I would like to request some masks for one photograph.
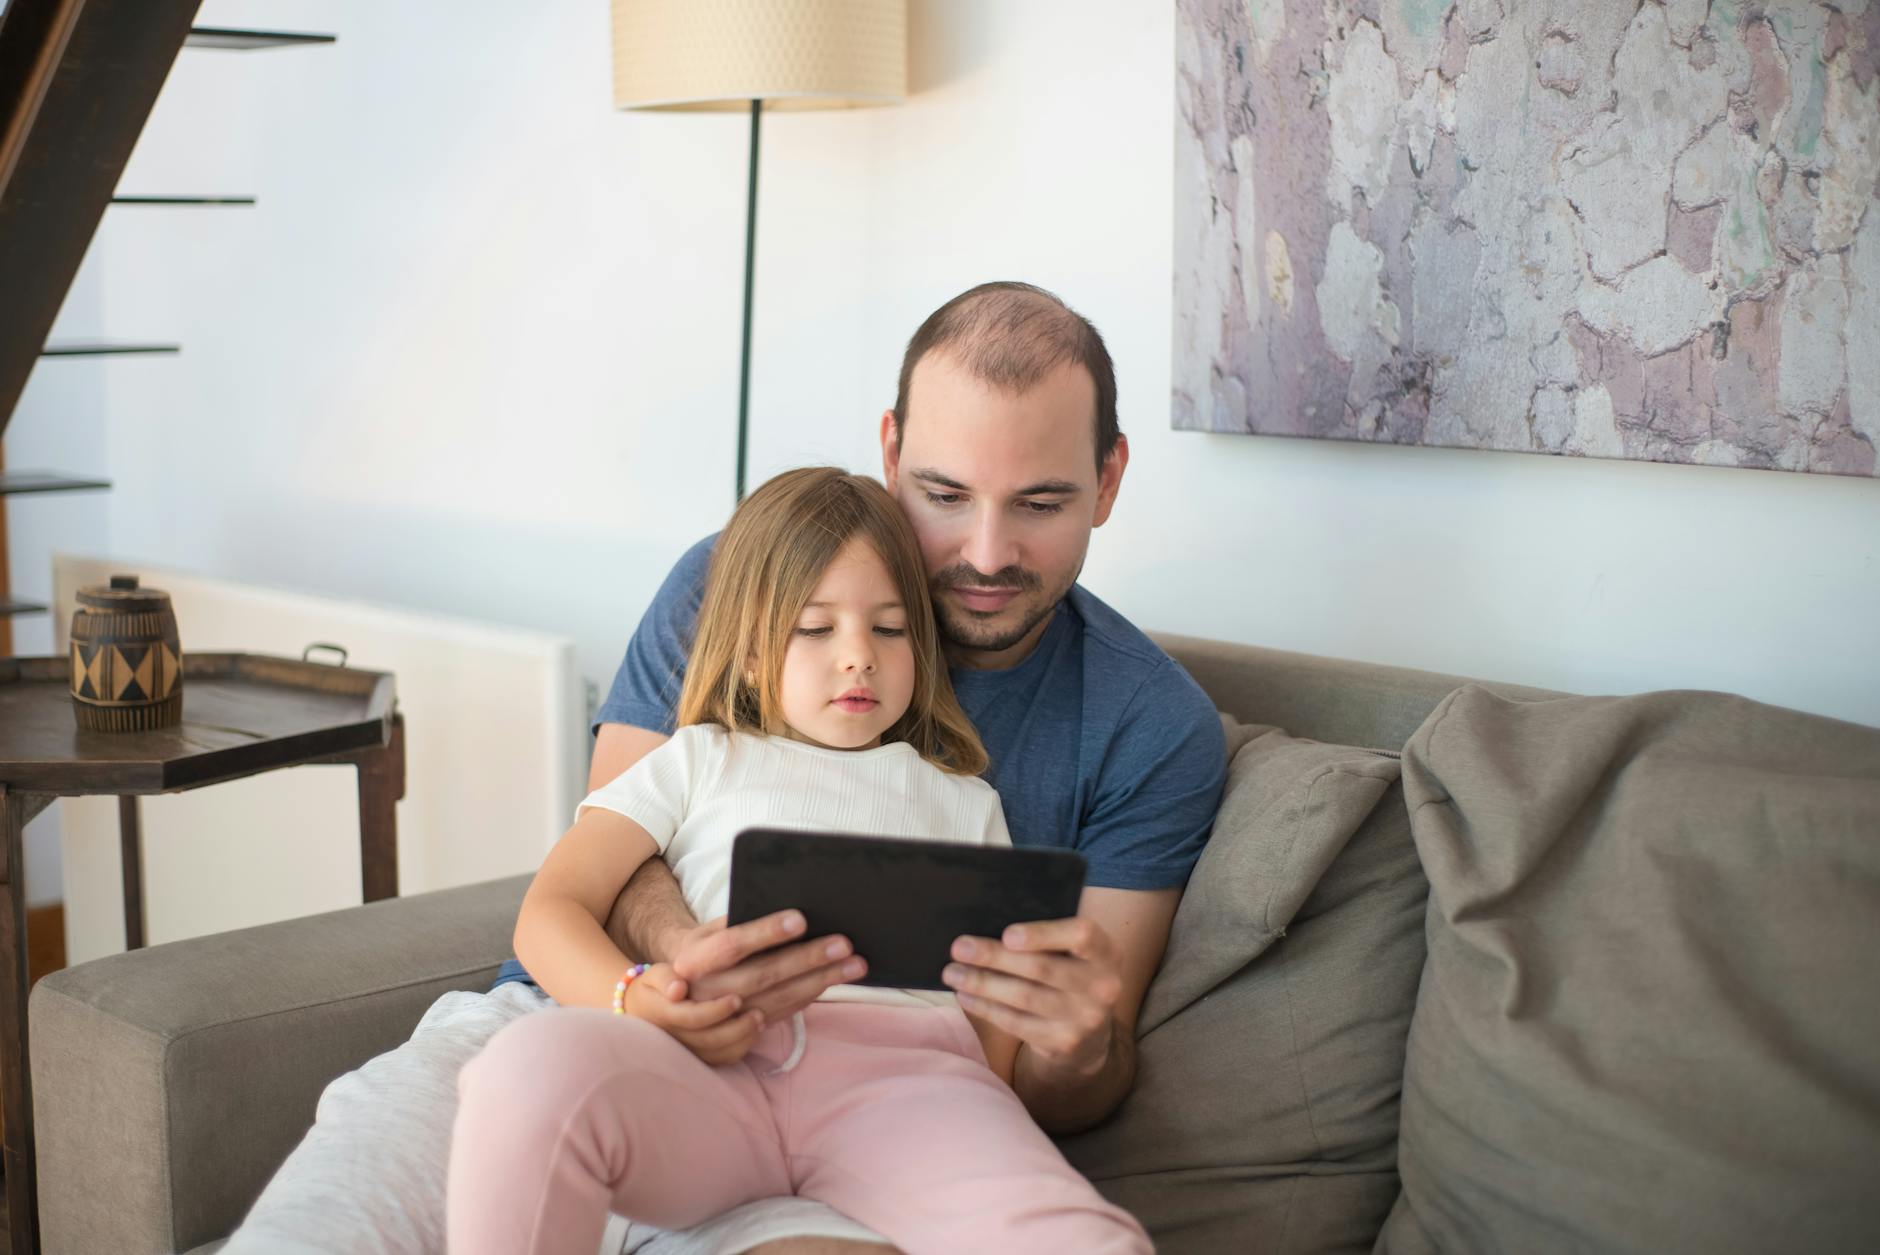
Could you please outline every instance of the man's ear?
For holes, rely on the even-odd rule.
[[[1092,528],[1102,526],[1109,516],[1114,504],[1129,458],[1127,437],[1119,433],[1113,449],[1105,459],[1100,472],[1096,508],[1092,523]]]
[[[894,411],[890,409],[883,412],[880,427],[880,440],[882,452],[883,482],[889,492],[894,494],[898,477],[899,445],[895,429]]]

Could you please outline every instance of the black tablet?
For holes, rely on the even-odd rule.
[[[998,939],[1011,924],[1068,918],[1076,915],[1085,873],[1084,857],[1067,850],[976,846],[939,841],[751,828],[734,838],[728,923],[735,925],[792,907],[804,913],[809,938],[835,934],[846,936],[869,966],[861,985],[946,990],[941,977],[955,939],[963,935]]]

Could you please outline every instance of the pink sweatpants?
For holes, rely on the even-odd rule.
[[[505,1028],[463,1069],[450,1164],[447,1229],[452,1255],[564,1252],[593,1255],[610,1209],[661,1228],[682,1230],[753,1199],[790,1195],[818,1199],[886,1237],[907,1253],[1076,1251],[1077,1255],[1151,1252],[1147,1235],[1130,1215],[1105,1201],[1062,1157],[1010,1089],[987,1068],[975,1033],[959,1010],[820,1003],[806,1011],[807,1049],[793,1069],[779,1073],[795,1041],[789,1023],[770,1026],[740,1064],[710,1068],[664,1032],[641,1021],[587,1009],[556,1009],[529,1015]]]

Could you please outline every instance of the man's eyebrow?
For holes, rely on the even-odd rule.
[[[1081,486],[1072,481],[1060,480],[1045,480],[1019,489],[1013,496],[1073,495],[1081,491]],[[920,469],[910,472],[911,477],[922,482],[957,491],[971,491],[967,486],[937,471],[929,469]]]

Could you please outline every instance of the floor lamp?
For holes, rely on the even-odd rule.
[[[749,110],[750,130],[735,498],[741,501],[746,491],[753,294],[760,122],[763,111],[847,108],[900,103],[907,91],[906,0],[612,0],[613,79],[615,108],[684,111]]]

